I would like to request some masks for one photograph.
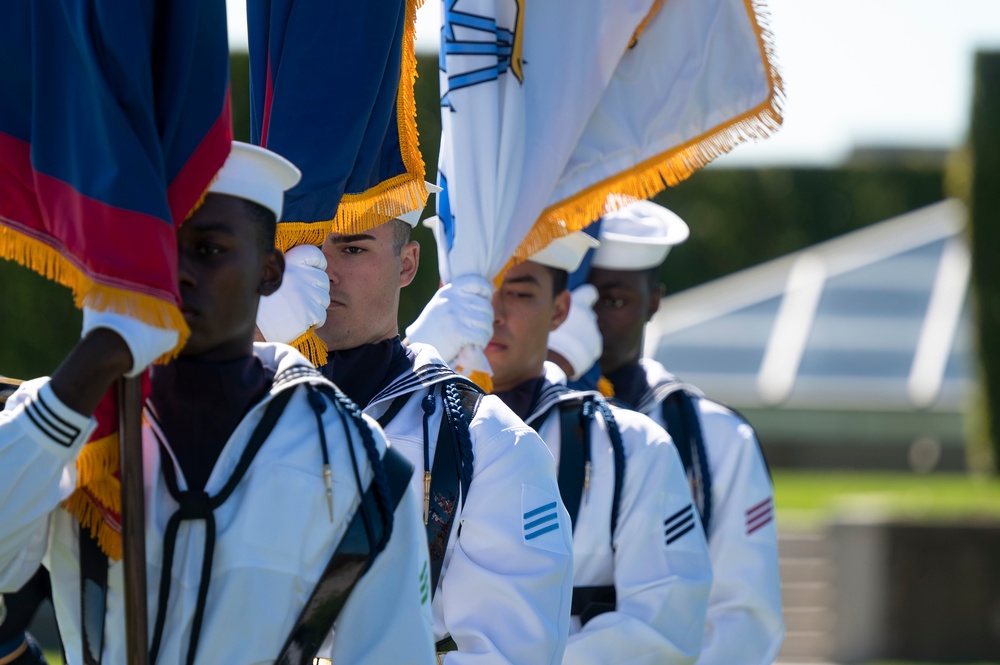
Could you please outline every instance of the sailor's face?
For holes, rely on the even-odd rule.
[[[419,246],[414,242],[407,243],[397,254],[394,245],[394,225],[404,222],[391,221],[359,234],[329,233],[321,248],[327,260],[326,272],[329,279],[331,300],[324,325],[317,329],[317,334],[327,345],[331,351],[350,349],[391,338],[398,334],[398,310],[400,289],[411,282],[416,273],[419,256]]]
[[[528,261],[510,268],[492,298],[494,313],[494,334],[484,352],[492,367],[494,389],[498,391],[508,390],[523,382],[541,375],[547,354],[548,333],[560,325],[568,312],[569,296],[567,291],[553,295],[552,273],[547,267]]]
[[[177,231],[178,257],[178,277],[182,312],[191,331],[190,337],[181,354],[185,356],[198,356],[213,360],[229,360],[251,352],[259,296],[272,294],[280,285],[284,264],[282,254],[276,250],[262,251],[260,238],[261,224],[253,219],[244,200],[220,194],[209,194],[196,212]]]
[[[598,289],[599,297],[594,307],[603,341],[603,351],[600,360],[601,371],[607,374],[638,358],[641,352],[644,326],[656,310],[659,300],[659,288],[645,271],[623,271],[592,268],[587,281]]]

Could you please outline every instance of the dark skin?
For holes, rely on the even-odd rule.
[[[646,271],[627,271],[592,268],[588,280],[599,291],[599,297],[594,307],[603,341],[603,351],[599,362],[602,373],[606,375],[631,363],[637,362],[641,355],[644,327],[657,311],[665,288]]]
[[[276,249],[263,249],[260,241],[261,225],[249,218],[245,201],[227,195],[209,194],[200,208],[177,230],[178,276],[182,312],[192,332],[181,355],[213,361],[234,360],[252,353],[256,313],[260,295],[269,295],[279,288],[284,268],[284,256]],[[127,346],[117,333],[103,328],[91,332],[75,346],[53,375],[50,385],[58,398],[71,409],[83,415],[92,415],[100,400],[114,382],[132,367],[133,361]]]

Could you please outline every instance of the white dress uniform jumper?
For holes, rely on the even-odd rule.
[[[392,529],[381,553],[374,557],[343,603],[334,627],[331,658],[338,663],[434,663],[430,608],[422,583],[428,564],[415,495],[404,485],[394,511],[384,512],[387,504],[363,500],[370,494],[386,493],[372,481],[390,457],[382,432],[352,406],[292,348],[278,344],[256,344],[254,353],[276,376],[268,394],[246,414],[228,440],[199,497],[192,496],[170,446],[149,410],[144,414],[142,436],[145,467],[148,609],[156,664],[246,664],[271,663],[299,639],[313,649],[325,635],[305,635],[299,618],[359,510],[367,512],[365,530],[378,537],[379,523]],[[51,572],[54,604],[69,664],[85,663],[85,634],[103,641],[95,659],[109,665],[125,664],[122,564],[114,561],[106,571],[106,591],[93,595],[105,605],[81,607],[80,524],[58,505],[76,488],[75,460],[96,424],[59,402],[45,378],[25,383],[0,416],[0,590],[17,589],[42,562]],[[278,401],[285,401],[269,435],[255,442],[258,425]],[[324,463],[332,470],[332,497],[325,491]],[[314,651],[281,662],[310,662]],[[104,630],[93,631],[92,623],[104,621]]]
[[[598,393],[583,393],[565,388],[565,376],[553,363],[545,363],[546,373],[525,421],[532,422],[558,462],[561,486],[567,506],[573,506],[574,614],[564,662],[568,665],[603,665],[617,663],[668,665],[694,663],[701,648],[707,599],[712,579],[707,547],[677,453],[665,432],[640,413],[605,406]],[[568,436],[562,429],[572,411],[582,435]],[[567,476],[577,474],[585,476],[573,485]],[[563,446],[583,447],[581,451],[563,450]],[[574,474],[565,473],[567,463],[575,468]]]

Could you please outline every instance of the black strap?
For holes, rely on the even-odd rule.
[[[693,397],[687,390],[679,389],[670,393],[662,402],[663,415],[667,430],[673,440],[687,475],[693,498],[700,514],[704,533],[708,535],[713,512],[712,491],[712,478],[699,419]]]
[[[469,430],[471,422],[483,396],[482,391],[475,387],[470,387],[462,381],[447,382],[443,388],[444,414],[439,428],[432,469],[428,522],[426,526],[427,541],[429,548],[432,598],[436,591],[459,502],[464,502],[471,481],[472,469],[474,463]]]
[[[449,635],[436,643],[435,648],[437,653],[445,653],[459,650],[458,649],[457,645],[453,638]]]
[[[613,585],[601,586],[574,587],[572,596],[571,615],[580,617],[581,625],[585,625],[589,620],[599,615],[616,609],[616,591]]]
[[[623,441],[617,423],[609,406],[602,398],[589,395],[580,400],[564,402],[559,405],[561,440],[558,479],[560,493],[574,529],[586,481],[586,468],[590,460],[590,427],[596,411],[601,413],[611,445],[614,464],[614,483],[609,530],[609,537],[612,549],[615,549],[615,535],[618,519],[626,464]]]
[[[587,465],[590,461],[590,429],[593,418],[594,408],[590,400],[585,399],[581,401],[564,402],[559,405],[560,427],[560,456],[558,468],[558,483],[562,499],[570,518],[574,532],[583,495]]]
[[[367,505],[369,514],[377,515],[374,482],[366,492],[346,531],[298,618],[276,661],[275,665],[311,665],[323,642],[333,629],[335,623],[355,586],[374,561],[361,507]],[[413,467],[402,455],[390,448],[382,458],[388,482],[393,511],[399,505],[412,475]],[[385,524],[378,520],[375,528],[384,530]]]
[[[605,422],[612,448],[615,470],[615,475],[610,526],[610,534],[612,549],[615,549],[615,534],[620,510],[621,496],[624,483],[624,475],[626,467],[626,461],[623,440],[616,420],[610,407],[604,399],[595,399],[595,405]]]
[[[393,399],[386,411],[377,420],[378,424],[384,429],[398,414],[414,393],[410,392]]]
[[[90,531],[81,525],[79,529],[79,539],[81,622],[82,652],[85,665],[101,665],[105,630],[105,617],[109,562],[108,556],[102,551]]]
[[[150,652],[150,665],[155,665],[163,635],[171,585],[171,577],[176,537],[181,521],[203,519],[206,523],[206,539],[197,599],[186,661],[187,665],[193,665],[200,635],[210,578],[215,542],[215,528],[214,509],[223,504],[239,484],[257,453],[270,434],[294,392],[294,387],[280,392],[272,398],[241,456],[232,474],[220,492],[213,497],[201,490],[179,492],[175,471],[169,455],[160,441],[163,474],[166,486],[180,506],[168,520],[164,535],[164,547],[156,618]]]

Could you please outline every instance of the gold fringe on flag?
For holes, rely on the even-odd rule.
[[[321,367],[327,363],[328,353],[328,346],[318,336],[314,326],[289,344],[305,356],[315,367]]]
[[[597,389],[604,397],[609,398],[614,397],[615,394],[613,385],[609,379],[602,375],[597,382]]]
[[[0,255],[68,288],[72,291],[76,307],[81,308],[85,306],[96,311],[107,311],[125,315],[152,326],[178,331],[179,340],[177,346],[160,359],[167,360],[174,358],[184,346],[190,333],[189,329],[179,309],[172,303],[153,296],[117,287],[96,283],[75,264],[56,249],[40,240],[18,232],[9,227],[0,225]]]
[[[633,48],[638,42],[642,34],[648,25],[652,18],[656,16],[662,8],[666,0],[654,0],[649,12],[636,28],[627,48],[629,49]]]
[[[121,515],[121,499],[120,482],[115,476],[119,463],[119,436],[115,433],[101,439],[86,443],[76,461],[77,476],[77,489],[60,505],[96,538],[102,551],[114,560],[122,560],[121,534],[106,522],[104,510]]]
[[[775,63],[774,44],[767,14],[762,0],[743,0],[756,35],[768,78],[770,92],[763,102],[737,117],[671,150],[648,159],[630,169],[596,184],[545,210],[514,254],[504,271],[512,265],[522,262],[555,239],[584,228],[606,213],[622,207],[632,200],[651,198],[667,187],[676,185],[712,161],[745,141],[767,138],[780,128],[785,97],[783,83]]]
[[[301,244],[321,245],[329,232],[348,234],[362,233],[406,213],[426,205],[425,166],[419,147],[414,86],[417,75],[417,61],[414,48],[416,29],[416,13],[424,0],[406,0],[399,85],[397,92],[397,118],[401,155],[406,171],[361,193],[345,193],[342,197],[335,216],[332,220],[314,222],[283,222],[278,225],[276,245],[282,252]]]
[[[479,371],[472,371],[468,378],[488,394],[493,393],[493,388],[492,377],[487,373]]]

